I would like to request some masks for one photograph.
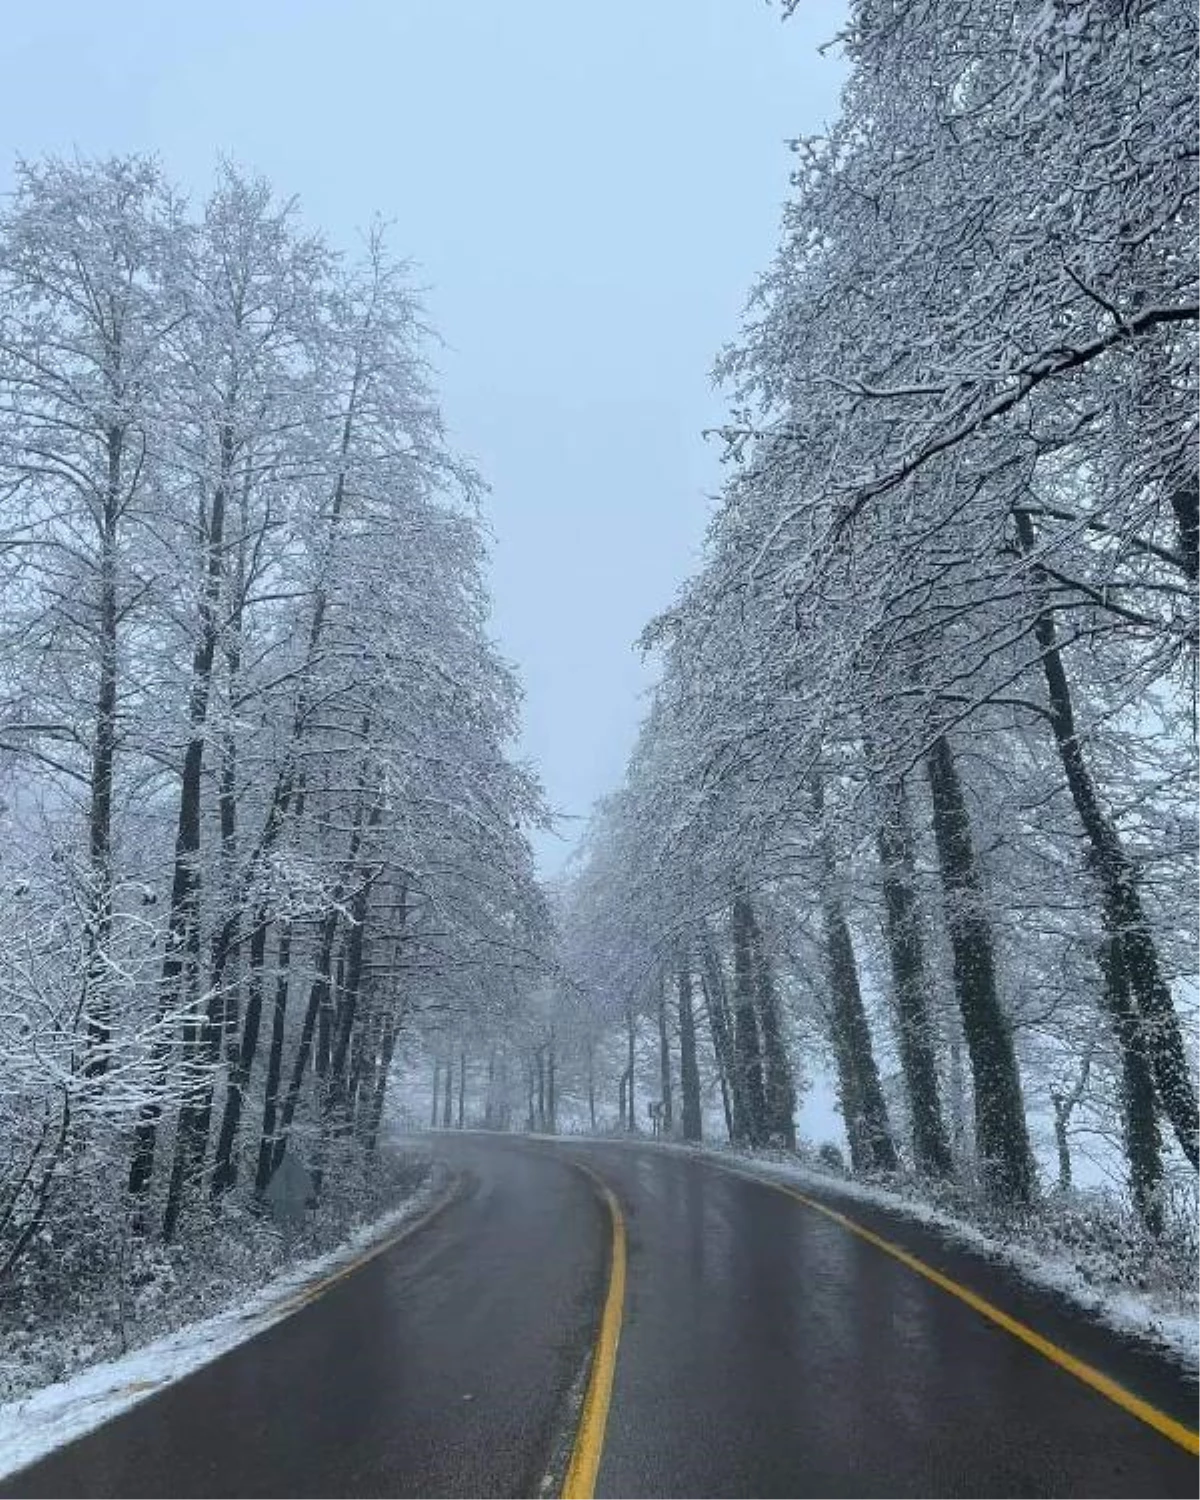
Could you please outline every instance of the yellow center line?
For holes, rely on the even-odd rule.
[[[1193,1455],[1200,1453],[1200,1438],[1196,1432],[1139,1397],[1108,1376],[1072,1354],[968,1288],[902,1248],[841,1213],[791,1187],[771,1179],[727,1168],[743,1179],[776,1189],[870,1244],[968,1306],[1107,1399]]]
[[[562,1491],[563,1500],[592,1500],[601,1458],[614,1381],[616,1358],[622,1323],[625,1292],[627,1254],[625,1221],[619,1202],[605,1183],[589,1168],[578,1162],[571,1163],[589,1178],[607,1206],[611,1224],[612,1236],[608,1287],[580,1419]]]

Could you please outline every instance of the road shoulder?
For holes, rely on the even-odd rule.
[[[438,1164],[425,1184],[391,1212],[362,1227],[346,1243],[327,1254],[299,1264],[240,1301],[207,1318],[185,1326],[114,1359],[105,1360],[0,1407],[0,1480],[5,1480],[58,1449],[99,1428],[145,1400],[268,1330],[321,1296],[328,1288],[426,1225],[454,1201],[462,1187],[462,1176]]]

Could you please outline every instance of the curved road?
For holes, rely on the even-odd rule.
[[[1196,1457],[1151,1424],[1196,1426],[1196,1387],[1165,1360],[1090,1323],[1016,1278],[914,1225],[860,1204],[839,1204],[859,1231],[778,1189],[692,1156],[647,1146],[442,1134],[434,1149],[463,1175],[459,1196],[425,1225],[282,1323],[0,1486],[7,1495],[539,1495],[561,1487],[608,1281],[611,1224],[593,1182],[572,1163],[585,1163],[617,1198],[627,1227],[629,1276],[595,1493],[608,1496],[1196,1495]],[[1041,1350],[962,1300],[963,1286],[1043,1340]],[[1069,1368],[1074,1360],[1120,1384],[1119,1405]]]

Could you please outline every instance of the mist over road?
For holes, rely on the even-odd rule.
[[[527,1495],[559,1491],[577,1431],[579,1401],[608,1286],[612,1224],[584,1163],[617,1199],[627,1239],[628,1263],[615,1365],[595,1484],[597,1495],[1194,1495],[1197,1461],[1173,1440],[873,1243],[778,1189],[685,1153],[614,1143],[527,1140],[464,1133],[433,1137],[434,1150],[462,1175],[458,1196],[441,1214],[289,1319],[0,1486],[9,1495]],[[1168,1417],[1195,1429],[1196,1387],[1165,1360],[1089,1323],[1008,1273],[880,1211],[854,1204],[855,1221],[976,1293]]]

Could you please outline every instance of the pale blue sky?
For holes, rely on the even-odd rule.
[[[418,262],[431,316],[449,345],[438,356],[446,414],[456,446],[474,458],[493,488],[495,631],[527,685],[525,751],[538,765],[553,805],[575,819],[618,780],[635,730],[647,677],[632,642],[693,565],[719,475],[717,452],[700,435],[723,411],[706,374],[719,347],[735,333],[748,289],[773,250],[791,162],[786,139],[819,130],[835,116],[843,66],[816,48],[836,34],[845,12],[841,0],[809,0],[788,23],[763,0],[56,0],[4,7],[5,89],[0,95],[1,186],[14,153],[156,151],[183,187],[200,194],[221,151],[299,196],[309,219],[344,247],[376,211],[395,223],[394,246]],[[567,845],[542,841],[545,868],[557,868]]]

